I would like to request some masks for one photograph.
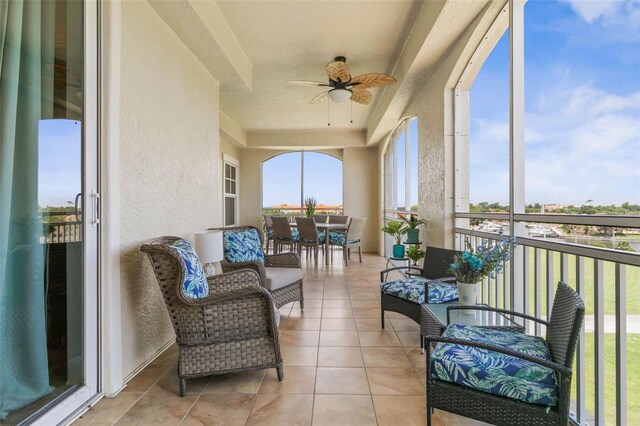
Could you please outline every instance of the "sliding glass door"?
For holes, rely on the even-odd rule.
[[[0,5],[0,418],[6,425],[35,420],[48,424],[61,421],[97,392],[97,205],[96,68],[96,4],[77,1],[1,1]]]

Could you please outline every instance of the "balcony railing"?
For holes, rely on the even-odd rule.
[[[560,279],[575,288],[585,301],[586,315],[574,367],[574,381],[572,418],[579,424],[627,424],[629,405],[628,407],[627,386],[637,387],[640,382],[640,377],[628,370],[627,356],[628,344],[632,345],[632,354],[640,350],[640,338],[634,338],[631,333],[640,333],[640,311],[627,316],[627,305],[633,303],[634,310],[640,306],[636,301],[640,291],[640,254],[540,239],[520,237],[517,241],[516,256],[497,277],[481,282],[478,296],[479,302],[502,308],[519,310],[540,318],[548,318],[552,306],[556,284]],[[500,237],[494,233],[456,228],[456,248],[464,249],[467,240],[474,247],[483,241],[494,240]],[[638,222],[625,219],[615,219],[623,226],[638,227]],[[529,332],[538,335],[544,335],[545,329],[538,325],[532,327]],[[636,420],[640,414],[635,411],[631,417]],[[511,271],[512,265],[519,265],[518,270]],[[639,406],[632,406],[631,410],[639,410]],[[631,297],[631,303],[627,298],[627,292]]]
[[[41,243],[52,244],[61,243],[78,242],[82,241],[82,222],[75,215],[64,212],[42,212],[42,225],[43,227],[42,236],[40,237]],[[49,221],[54,217],[64,217],[64,220]]]

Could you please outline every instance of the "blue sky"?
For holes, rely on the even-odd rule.
[[[593,204],[620,204],[624,202],[640,203],[640,1],[564,1],[530,0],[525,7],[525,138],[526,144],[525,203],[553,203],[582,205],[586,200],[593,200]],[[508,161],[509,53],[507,32],[503,37],[485,63],[471,89],[470,202],[508,202]]]

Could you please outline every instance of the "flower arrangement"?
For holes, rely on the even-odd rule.
[[[456,256],[454,263],[451,264],[449,270],[456,278],[459,283],[465,283],[469,284],[476,283],[487,277],[492,278],[503,269],[504,263],[510,259],[511,248],[515,243],[515,238],[510,238],[503,237],[498,241],[491,243],[484,241],[474,250],[468,240],[466,243],[467,248],[460,256]]]

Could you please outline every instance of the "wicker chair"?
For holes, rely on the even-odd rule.
[[[246,269],[207,277],[208,297],[193,299],[186,296],[184,292],[185,263],[182,257],[169,247],[181,238],[174,237],[161,237],[145,243],[139,250],[147,254],[154,271],[175,331],[179,354],[177,370],[181,397],[186,395],[186,379],[249,370],[276,367],[279,381],[283,379],[283,363],[280,350],[272,295],[260,285],[260,278],[254,271]]]
[[[327,223],[334,224],[347,224],[348,222],[349,216],[343,215],[329,215],[329,222]]]
[[[318,223],[327,223],[329,215],[325,214],[317,214],[313,216],[313,217],[317,224]]]
[[[264,216],[265,228],[266,239],[265,254],[269,254],[269,250],[270,242],[273,241],[273,221],[272,219],[273,215],[262,215]],[[274,251],[275,253],[275,249],[274,247]]]
[[[329,232],[329,242],[331,246],[341,247],[343,251],[343,259],[347,267],[349,264],[351,249],[358,248],[359,262],[362,263],[362,251],[361,249],[362,235],[366,218],[352,218],[346,231],[347,232],[335,231]]]
[[[533,339],[522,334],[506,331],[495,339],[481,341],[447,337],[449,329],[454,326],[447,327],[442,337],[434,336],[427,336],[428,357],[427,368],[427,405],[428,425],[431,425],[432,409],[440,409],[492,424],[517,425],[567,425],[569,419],[572,367],[585,311],[584,303],[578,294],[565,283],[559,281],[549,322],[516,312],[482,306],[473,307],[474,309],[498,312],[518,317],[546,325],[546,338],[541,344],[546,346],[546,359],[534,356],[527,349],[527,354],[502,344],[498,346],[500,340],[504,341],[505,333],[513,334],[512,338]],[[482,349],[485,356],[496,356],[504,354],[520,362],[528,362],[530,366],[541,366],[549,369],[548,377],[556,377],[556,383],[554,389],[558,400],[552,405],[534,403],[475,389],[465,384],[452,383],[434,376],[431,344],[437,344],[435,351],[446,349],[440,344],[454,344],[453,349],[458,351],[465,347]],[[531,376],[528,380],[539,383],[542,379],[541,374]],[[478,377],[483,377],[481,371]],[[459,330],[462,326],[455,326]]]
[[[314,218],[298,217],[295,218],[299,234],[298,253],[301,254],[302,247],[307,247],[307,261],[312,248],[315,256],[315,263],[318,264],[318,252],[321,245],[324,253],[324,240],[325,236],[324,232],[318,232],[317,230],[316,223]]]
[[[296,251],[296,246],[299,241],[299,236],[298,231],[292,231],[291,226],[287,217],[279,216],[272,217],[273,227],[274,253],[280,253],[282,246],[288,246],[291,251]]]
[[[412,266],[405,266],[388,268],[380,272],[381,288],[381,325],[384,330],[385,324],[384,315],[386,311],[397,312],[410,318],[419,324],[421,319],[420,304],[425,303],[444,303],[453,300],[429,300],[429,285],[435,286],[441,289],[450,286],[454,286],[455,278],[448,272],[449,266],[454,260],[455,256],[461,253],[455,250],[426,246],[423,268]],[[424,294],[421,300],[414,301],[390,293],[385,287],[387,277],[390,272],[398,270],[419,272],[421,277],[418,285],[424,285]],[[416,286],[416,279],[409,277],[393,282],[401,285]],[[424,349],[423,337],[421,334],[421,349]],[[445,291],[439,294],[452,293],[453,287],[450,292]],[[457,300],[457,288],[454,296]],[[433,281],[424,281],[422,278]]]
[[[283,306],[292,302],[299,301],[302,309],[304,308],[303,279],[303,273],[300,260],[300,256],[296,253],[280,253],[282,254],[264,255],[264,263],[258,261],[232,262],[225,260],[221,261],[221,265],[224,272],[228,272],[248,268],[255,271],[259,274],[261,285],[269,290],[278,309]],[[260,240],[260,247],[263,247],[262,242],[263,235],[258,228],[251,226],[237,226],[239,227],[210,228],[223,231],[223,235],[232,232],[241,232],[250,230],[254,230]]]

